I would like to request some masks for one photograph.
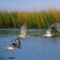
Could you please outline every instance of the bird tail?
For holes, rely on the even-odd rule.
[[[8,50],[7,46],[5,49],[6,50]]]

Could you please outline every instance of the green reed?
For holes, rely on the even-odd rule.
[[[25,22],[27,26],[27,28],[48,28],[51,24],[60,22],[60,11],[56,10],[51,10],[47,11],[43,10],[45,11],[38,11],[40,12],[34,11],[36,12],[17,12],[19,11],[12,12],[14,11],[8,12],[6,10],[3,12],[4,11],[0,11],[0,28],[20,28],[20,22]]]

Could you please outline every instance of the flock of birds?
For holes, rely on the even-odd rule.
[[[17,46],[17,48],[21,48],[21,44],[20,40],[23,38],[25,38],[31,35],[26,35],[27,28],[25,23],[21,23],[23,24],[20,23],[21,31],[19,36],[18,34],[18,38],[13,39],[13,41],[17,42],[16,43],[12,43],[12,44],[5,48],[5,50],[11,50],[12,52],[12,58],[13,56],[14,50]],[[47,33],[42,36],[45,37],[50,37],[54,35],[55,34],[51,34],[51,29],[53,28],[57,29],[58,32],[60,32],[60,23],[55,23],[51,25],[46,32]]]
[[[11,50],[12,52],[12,57],[10,58],[13,58],[14,49],[17,47],[17,48],[21,48],[21,44],[20,40],[23,38],[25,38],[31,35],[26,35],[27,27],[26,29],[26,24],[24,23],[21,24],[20,22],[21,31],[19,36],[18,34],[18,37],[12,40],[16,42],[17,43],[12,43],[12,44],[5,48],[5,50]]]

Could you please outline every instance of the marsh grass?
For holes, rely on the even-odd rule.
[[[38,11],[32,12],[22,12],[14,11],[16,12],[10,11],[12,12],[7,12],[6,9],[3,13],[3,11],[0,11],[0,28],[20,28],[20,22],[25,22],[27,26],[27,28],[48,28],[51,24],[60,22],[60,11],[59,11],[55,9],[56,10],[52,10],[46,11],[45,10],[37,12]]]

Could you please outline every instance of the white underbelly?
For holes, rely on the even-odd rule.
[[[45,35],[49,37],[53,35]]]
[[[8,47],[8,50],[13,50],[15,48],[12,47]]]
[[[43,37],[51,37],[53,35],[51,34],[44,34]]]

